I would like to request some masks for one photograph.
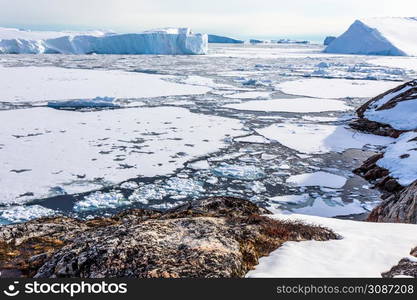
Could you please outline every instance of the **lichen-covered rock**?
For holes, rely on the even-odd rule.
[[[391,278],[399,276],[404,276],[417,278],[417,260],[412,260],[408,258],[404,258],[395,266],[389,271],[384,273],[382,273],[382,277],[387,278]],[[410,254],[415,257],[417,258],[417,247],[412,250]]]
[[[194,201],[163,213],[154,211],[138,210],[129,210],[110,218],[102,218],[86,221],[58,217],[33,221],[24,224],[12,225],[0,228],[0,269],[3,275],[37,277],[81,277],[85,278],[126,277],[148,278],[159,277],[169,278],[190,277],[242,277],[257,264],[260,257],[267,255],[286,241],[317,240],[325,240],[339,238],[336,234],[324,228],[296,223],[273,220],[264,216],[268,211],[258,207],[249,201],[225,197],[219,197]]]
[[[417,181],[413,183],[413,184],[399,192],[393,194],[385,200],[378,206],[372,211],[368,218],[369,221],[380,222],[396,222],[417,224]]]

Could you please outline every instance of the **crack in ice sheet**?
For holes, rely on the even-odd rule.
[[[225,146],[231,137],[245,134],[239,120],[193,113],[184,108],[170,107],[157,107],[153,108],[138,108],[85,112],[64,111],[47,108],[37,108],[6,111],[0,111],[1,126],[0,139],[4,145],[0,151],[0,199],[1,203],[24,202],[28,200],[52,196],[56,187],[60,187],[60,194],[85,192],[141,176],[148,177],[172,174],[176,169],[184,167],[186,162],[219,150]],[[32,171],[18,173],[9,171],[24,169]],[[30,135],[27,133],[40,133]]]

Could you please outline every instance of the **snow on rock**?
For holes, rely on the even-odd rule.
[[[285,99],[262,100],[254,101],[249,101],[241,103],[233,104],[228,104],[223,107],[225,107],[240,110],[256,111],[275,112],[289,112],[304,113],[313,112],[336,111],[346,111],[352,108],[348,106],[342,101],[338,100],[323,99],[317,98],[291,98]]]
[[[320,171],[320,172],[300,174],[291,176],[287,179],[287,183],[299,186],[322,186],[330,188],[342,188],[348,180],[344,177],[329,173]]]
[[[329,278],[336,277],[381,277],[381,273],[389,270],[403,258],[409,256],[410,250],[416,246],[417,225],[362,222],[303,215],[273,215],[274,219],[296,220],[326,227],[341,235],[342,239],[322,242],[318,241],[287,242],[268,256],[260,259],[258,266],[247,274],[247,277],[271,277],[275,278],[284,277],[325,277]]]
[[[367,97],[372,97],[384,92],[388,89],[395,88],[398,84],[398,82],[367,80],[332,79],[316,78],[309,79],[304,79],[292,81],[288,81],[281,83],[277,86],[278,89],[287,94],[321,98],[326,98]]]
[[[417,130],[417,80],[414,80],[393,89],[372,99],[358,110],[360,117],[364,117],[368,120],[390,125],[393,128],[399,130]]]
[[[349,29],[330,44],[324,51],[328,53],[360,54],[371,55],[415,56],[417,56],[417,42],[415,38],[415,32],[417,32],[417,17],[380,17],[378,18],[372,18],[356,20],[349,28]]]
[[[392,177],[397,179],[402,186],[407,186],[417,180],[417,132],[409,132],[403,134],[398,138],[384,150],[384,156],[377,163],[378,166],[389,170]]]
[[[256,129],[257,133],[267,138],[278,142],[287,147],[306,154],[317,154],[331,152],[342,152],[348,149],[353,148],[361,149],[366,145],[386,145],[392,142],[393,138],[377,136],[370,134],[359,133],[341,126],[316,124],[295,124],[285,123],[283,124],[276,124],[260,129]]]
[[[211,90],[209,87],[174,83],[167,81],[172,76],[169,76],[110,70],[72,69],[53,67],[0,67],[0,102],[26,102],[49,101],[81,99],[88,99],[86,100],[76,100],[78,104],[83,104],[92,103],[92,99],[96,100],[100,97],[127,98],[141,98],[198,94],[204,94]]]
[[[206,34],[193,34],[189,28],[172,28],[152,30],[139,33],[118,34],[112,33],[95,32],[87,33],[49,32],[42,32],[22,31],[14,29],[4,28],[0,28],[0,53],[19,54],[32,54],[49,53],[72,54],[157,54],[175,55],[184,54],[206,54],[208,46],[208,38]]]

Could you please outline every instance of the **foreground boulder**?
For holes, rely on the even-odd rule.
[[[318,240],[337,239],[337,235],[328,229],[296,223],[273,220],[261,215],[269,213],[264,209],[260,208],[248,201],[233,198],[220,197],[195,201],[166,212],[139,210],[130,210],[110,218],[101,218],[85,221],[62,217],[41,219],[0,228],[0,270],[4,276],[14,277],[19,276],[43,278],[48,277],[80,277],[84,278],[125,277],[149,278],[156,277],[172,278],[187,277],[242,277],[257,264],[260,257],[267,255],[287,241]]]
[[[417,278],[417,260],[408,258],[404,258],[395,266],[389,271],[382,274],[382,277],[387,278],[391,278],[400,276],[404,276]],[[417,258],[417,247],[411,251],[410,255],[413,256]]]

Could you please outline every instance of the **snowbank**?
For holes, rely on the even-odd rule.
[[[120,34],[100,32],[75,33],[67,32],[36,32],[5,28],[0,28],[0,53],[25,54],[55,53],[64,54],[89,54],[93,53],[100,54],[164,54],[168,55],[191,54],[207,54],[208,38],[206,34],[193,34],[189,28],[176,28],[160,29],[138,33]]]
[[[331,43],[324,51],[328,53],[362,54],[369,55],[383,55],[406,56],[417,56],[417,41],[415,38],[415,33],[417,30],[417,17],[388,17],[380,18],[373,18],[357,20],[350,26],[348,30]]]
[[[361,222],[301,215],[276,215],[272,218],[281,219],[298,220],[327,227],[342,236],[341,240],[321,241],[287,242],[268,256],[261,258],[258,266],[247,274],[247,277],[354,277],[381,277],[381,273],[387,271],[405,257],[409,257],[410,250],[416,246],[417,225]]]
[[[390,171],[390,175],[398,180],[399,183],[403,186],[407,186],[417,180],[417,132],[409,132],[403,134],[385,149],[384,153],[384,157],[377,162],[377,165]]]

